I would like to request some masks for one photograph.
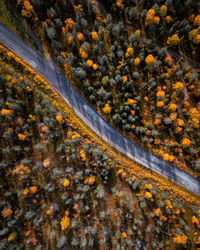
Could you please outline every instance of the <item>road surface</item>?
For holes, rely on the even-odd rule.
[[[0,23],[0,42],[5,46],[11,50],[43,76],[49,83],[55,87],[55,88],[67,103],[86,124],[103,139],[125,155],[142,165],[164,176],[170,180],[175,182],[196,194],[200,196],[200,180],[195,178],[189,174],[175,166],[158,158],[152,154],[126,138],[119,132],[110,125],[81,97],[55,65],[46,61],[33,50],[25,44],[22,40]]]

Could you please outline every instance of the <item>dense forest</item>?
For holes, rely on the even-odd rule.
[[[76,115],[48,83],[36,72],[12,52],[0,44],[0,139],[1,143],[0,156],[0,249],[118,249],[200,249],[200,202],[198,197],[150,171],[143,168],[112,149],[92,132]],[[200,51],[200,3],[196,0],[165,0],[132,0],[100,1],[81,0],[3,0],[0,4],[0,21],[4,23],[47,60],[51,57],[70,82],[101,115],[124,135],[161,158],[174,164],[196,176],[200,174],[200,134],[199,130],[200,118],[200,77],[198,68]]]
[[[0,186],[1,197],[0,206],[1,213],[0,234],[0,249],[135,249],[178,249],[182,247],[186,249],[194,249],[199,246],[200,242],[199,226],[200,214],[199,200],[188,193],[180,191],[174,193],[172,187],[167,188],[147,176],[142,178],[129,173],[127,167],[114,159],[108,154],[83,130],[74,121],[73,115],[68,113],[68,108],[60,105],[58,97],[41,76],[37,74],[19,58],[1,46],[0,51],[2,56],[0,60],[0,84],[1,158],[0,167],[1,171]]]
[[[199,61],[200,27],[199,1],[136,1],[92,1],[86,0],[80,1],[22,1],[18,0],[12,2],[19,13],[33,30],[70,81],[77,89],[103,117],[130,139],[160,157],[199,177],[199,124],[200,120],[199,107],[199,91],[200,81],[198,65]]]

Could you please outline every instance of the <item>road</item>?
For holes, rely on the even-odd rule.
[[[200,196],[200,180],[195,178],[189,174],[175,166],[158,158],[152,154],[126,138],[119,132],[105,121],[79,94],[68,81],[55,65],[46,61],[33,50],[25,44],[22,40],[0,23],[0,42],[5,46],[11,50],[22,59],[25,61],[46,79],[59,93],[68,104],[85,123],[104,140],[128,157],[140,164],[158,173],[172,181],[173,181],[196,194]]]

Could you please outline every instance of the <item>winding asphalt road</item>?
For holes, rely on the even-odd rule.
[[[142,165],[164,176],[170,180],[175,182],[196,194],[200,196],[200,180],[181,170],[177,167],[156,157],[152,154],[126,138],[111,126],[84,100],[72,86],[54,64],[46,61],[33,50],[25,44],[22,40],[0,23],[0,42],[29,64],[33,68],[45,78],[49,83],[55,87],[55,88],[67,103],[86,124],[103,139],[125,155]]]

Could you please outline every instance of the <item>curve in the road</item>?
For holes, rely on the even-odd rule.
[[[0,23],[0,42],[5,46],[10,49],[39,73],[55,88],[68,104],[85,123],[102,138],[121,152],[133,160],[146,167],[158,173],[172,181],[173,181],[196,194],[200,196],[200,180],[196,178],[175,166],[156,157],[152,154],[126,138],[102,118],[78,93],[67,80],[63,74],[58,69],[55,65],[46,61],[33,50],[29,47],[18,37],[12,32]]]

